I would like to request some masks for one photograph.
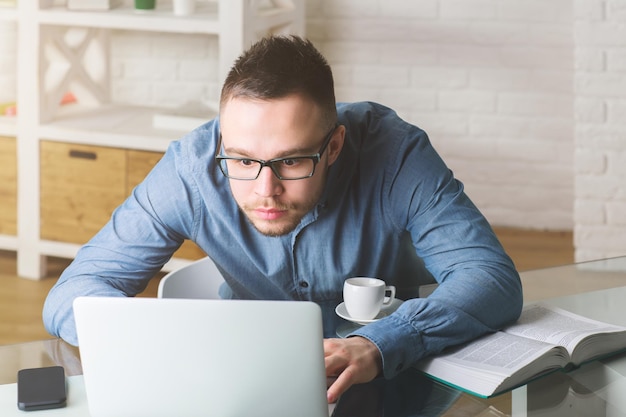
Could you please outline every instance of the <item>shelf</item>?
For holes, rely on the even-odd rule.
[[[51,140],[94,145],[153,151],[164,152],[171,141],[179,139],[187,133],[176,130],[155,129],[152,125],[154,113],[162,113],[164,109],[128,106],[115,106],[111,105],[95,108],[87,108],[76,105],[69,105],[62,108],[53,122],[44,124],[39,127],[38,137],[43,140]],[[211,119],[216,115],[207,115],[207,121]]]
[[[17,21],[17,12],[15,8],[13,7],[4,6],[0,6],[0,22],[3,21]]]
[[[82,245],[69,243],[57,242],[45,240],[40,240],[40,250],[41,254],[51,256],[62,258],[67,258],[71,259],[75,257],[78,251]]]
[[[73,259],[82,245],[70,243],[58,242],[47,240],[41,240],[39,250],[42,255],[57,257],[62,258]],[[194,261],[178,258],[172,258],[163,266],[162,271],[167,272],[186,266]],[[15,250],[17,246],[17,239],[13,237],[5,237],[0,234],[0,249]]]
[[[0,249],[5,250],[17,250],[17,236],[5,235],[0,234]]]
[[[141,31],[151,31],[194,34],[209,34],[218,35],[221,28],[218,17],[217,3],[210,2],[208,3],[198,3],[195,14],[183,17],[175,16],[170,3],[164,6],[158,5],[157,9],[148,11],[138,11],[131,7],[120,7],[105,11],[81,11],[69,10],[63,6],[55,6],[39,10],[37,14],[38,23],[53,25],[102,28]]]
[[[17,125],[16,127],[17,122],[16,117],[8,116],[0,116],[0,136],[10,136],[15,137],[17,134]]]

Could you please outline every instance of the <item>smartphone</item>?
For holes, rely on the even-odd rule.
[[[64,368],[60,366],[25,369],[18,371],[17,380],[17,396],[18,408],[25,411],[40,410],[65,407],[66,403],[66,384]]]

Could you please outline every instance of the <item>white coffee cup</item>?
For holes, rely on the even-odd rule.
[[[379,313],[382,307],[389,305],[394,301],[396,290],[394,286],[386,286],[384,281],[376,278],[364,277],[347,278],[344,282],[343,291],[344,303],[347,311],[351,318],[362,320],[370,320],[376,317]]]

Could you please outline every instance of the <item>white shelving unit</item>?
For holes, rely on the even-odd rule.
[[[47,256],[74,257],[80,245],[40,240],[40,166],[39,143],[43,140],[163,152],[175,135],[170,131],[156,129],[151,125],[155,109],[116,105],[109,100],[109,35],[112,30],[123,30],[216,36],[219,44],[219,81],[223,80],[234,59],[251,43],[268,34],[304,34],[304,0],[216,0],[212,2],[199,2],[194,15],[182,17],[174,15],[170,4],[163,0],[157,1],[157,9],[149,12],[136,12],[128,0],[122,6],[105,12],[70,11],[59,0],[20,0],[16,9],[0,8],[0,20],[16,20],[18,35],[18,116],[14,118],[0,118],[0,135],[16,136],[18,157],[18,237],[0,236],[0,249],[18,250],[18,275],[36,280],[45,275]],[[58,104],[70,85],[79,85],[94,100],[86,105],[74,104],[62,107]],[[89,74],[85,53],[88,48],[97,50],[106,64],[102,74]],[[82,31],[82,37],[78,42],[69,40],[69,32]],[[173,260],[167,269],[177,268],[186,262]],[[48,56],[51,49],[61,61],[61,65]]]
[[[16,118],[0,115],[0,137],[4,137],[15,138],[17,135]],[[0,6],[0,24],[5,24],[7,23],[12,24],[17,22],[17,12],[15,8],[6,6]],[[13,235],[0,234],[0,249],[11,250],[17,250],[18,245],[17,242],[17,236]]]
[[[7,117],[0,114],[0,136],[16,136],[16,122],[15,117]],[[14,8],[6,6],[0,6],[0,23],[7,22],[17,22],[17,10]]]

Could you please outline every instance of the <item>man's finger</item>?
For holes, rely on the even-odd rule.
[[[340,374],[332,385],[328,388],[327,393],[327,398],[329,403],[333,403],[336,402],[340,395],[344,393],[348,388],[354,384],[354,374],[351,367],[348,367]]]

